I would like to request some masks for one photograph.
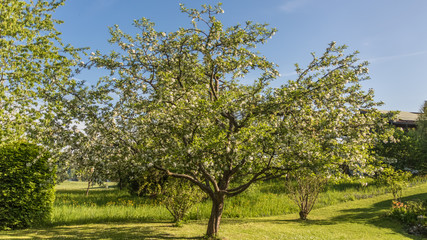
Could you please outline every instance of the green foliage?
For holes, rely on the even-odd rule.
[[[427,108],[427,101],[421,109],[421,113],[417,120],[417,129],[406,129],[396,128],[390,125],[390,129],[394,131],[392,135],[378,141],[373,149],[373,154],[382,161],[392,166],[397,169],[404,170],[410,170],[415,173],[423,175],[427,173],[427,116],[426,112]],[[386,118],[390,121],[395,120],[395,113],[392,112],[384,116]],[[383,131],[380,129],[376,129],[376,131]]]
[[[224,219],[220,237],[224,239],[243,239],[247,240],[270,239],[362,239],[395,240],[409,239],[418,240],[426,240],[421,236],[409,235],[405,233],[400,222],[389,218],[378,218],[390,209],[390,195],[386,194],[381,196],[338,204],[313,211],[310,213],[312,220],[304,221],[297,221],[297,215],[295,210],[290,214],[278,213],[274,216],[266,217],[244,217],[237,219]],[[32,229],[0,232],[0,238],[7,239],[83,239],[199,239],[209,216],[209,205],[204,209],[203,220],[188,221],[182,228],[171,228],[169,220],[171,216],[164,207],[146,204],[138,206],[107,207],[99,205],[95,207],[68,204],[68,206],[56,206],[58,219],[53,228],[49,226]],[[95,188],[93,195],[86,198],[84,194],[86,183],[74,182],[65,182],[57,187],[58,200],[67,196],[77,201],[81,201],[93,198],[115,201],[115,197],[121,194],[128,195],[126,191],[119,192],[115,187],[107,188]],[[427,184],[423,183],[407,189],[407,195],[426,197]],[[260,201],[259,206],[271,203],[268,201]],[[245,192],[236,197],[245,196]],[[82,189],[77,191],[77,187]]]
[[[89,66],[107,69],[111,74],[101,78],[95,87],[87,92],[80,113],[86,124],[86,136],[80,136],[78,141],[90,149],[97,149],[84,158],[99,161],[107,159],[117,159],[121,162],[139,162],[143,168],[153,167],[175,177],[185,178],[201,188],[211,199],[213,204],[211,220],[208,225],[208,236],[217,234],[225,199],[242,193],[255,182],[283,176],[291,170],[303,167],[315,168],[328,174],[336,174],[344,163],[350,170],[369,172],[371,157],[366,153],[376,136],[370,129],[375,125],[384,125],[377,120],[378,111],[374,108],[380,104],[373,101],[373,91],[364,92],[359,82],[368,78],[367,62],[358,62],[357,52],[346,54],[346,47],[332,42],[320,56],[313,55],[312,61],[303,69],[296,65],[297,77],[275,89],[269,87],[270,83],[279,77],[278,67],[255,50],[257,46],[263,44],[276,33],[276,29],[249,21],[244,24],[226,27],[216,17],[223,12],[220,4],[214,6],[203,5],[201,9],[189,9],[181,5],[181,11],[191,18],[191,26],[168,33],[156,31],[154,23],[145,18],[134,21],[134,26],[140,31],[134,35],[127,34],[116,25],[110,29],[110,42],[120,49],[109,53],[96,52],[91,56]],[[75,143],[69,150],[73,153],[82,147]]]
[[[5,229],[11,228],[12,229],[29,227],[35,225],[39,225],[50,221],[51,217],[54,198],[55,170],[49,163],[49,154],[41,147],[34,144],[23,142],[7,143],[0,147],[0,228]]]
[[[387,185],[392,193],[394,200],[399,200],[402,196],[402,192],[404,188],[408,185],[408,180],[411,176],[412,174],[411,173],[400,170],[395,170],[394,168],[385,166],[380,173],[378,173],[377,181],[381,184]]]
[[[56,197],[54,207],[53,222],[55,226],[60,225],[120,222],[118,223],[170,221],[171,217],[169,211],[154,198],[132,196],[126,191],[120,191],[115,184],[110,182],[109,188],[97,187],[92,188],[90,196],[85,196],[87,182],[81,182],[67,181],[57,186]],[[299,210],[284,187],[282,178],[272,181],[257,183],[240,195],[226,200],[223,217],[237,219],[273,216],[291,214],[291,219],[297,218]],[[340,179],[338,184],[329,180],[326,191],[320,193],[314,209],[324,208],[328,206],[349,202],[350,206],[355,200],[366,199],[381,196],[385,199],[390,197],[386,194],[390,192],[387,187],[369,183],[366,187],[361,188],[357,179],[344,180]],[[206,221],[209,217],[211,206],[210,200],[206,200],[195,204],[190,210],[186,219]],[[418,182],[407,190],[409,194],[416,186],[425,185],[426,180],[416,178]]]
[[[423,174],[427,174],[427,101],[426,101],[421,109],[421,114],[419,117],[417,121],[417,128],[416,132],[420,145],[420,149],[421,155],[419,159],[418,160],[418,168],[421,172]]]
[[[193,205],[201,201],[207,195],[198,188],[198,187],[191,184],[188,180],[176,178],[168,178],[167,182],[163,185],[161,196],[160,194],[159,199],[160,203],[164,205],[174,218],[174,222],[179,226],[184,219],[188,214]]]
[[[163,192],[163,189],[168,180],[168,176],[163,172],[158,171],[151,169],[151,171],[147,171],[129,176],[128,183],[128,187],[127,185],[128,190],[131,195],[151,197],[155,197]]]
[[[423,200],[402,202],[394,201],[393,202],[392,208],[389,214],[389,216],[398,220],[407,226],[408,230],[411,234],[419,234],[427,237],[427,199]]]
[[[2,0],[0,7],[0,111],[0,140],[16,140],[24,137],[29,138],[33,136],[41,140],[48,142],[54,141],[49,134],[44,134],[40,132],[56,127],[54,119],[62,114],[52,114],[52,112],[60,112],[61,108],[60,99],[64,100],[70,86],[75,86],[75,81],[70,79],[71,67],[76,65],[77,54],[78,50],[64,45],[59,37],[60,33],[55,29],[55,25],[62,23],[52,18],[52,14],[56,8],[63,4],[64,0],[39,0],[35,1],[15,0]],[[53,135],[58,133],[57,129],[49,132]],[[63,125],[67,121],[62,121]]]
[[[396,169],[405,170],[420,170],[420,160],[422,156],[421,149],[421,142],[416,130],[409,129],[405,131],[403,129],[391,127],[394,130],[393,135],[381,140],[375,144],[373,151],[376,156],[381,160],[386,163],[392,166]]]

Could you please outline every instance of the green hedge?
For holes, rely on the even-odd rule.
[[[55,173],[55,168],[48,163],[49,155],[43,148],[34,144],[23,142],[7,143],[0,148],[0,229],[10,229],[23,228],[42,224],[50,221],[52,212],[54,197]]]

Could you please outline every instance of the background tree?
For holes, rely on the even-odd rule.
[[[427,101],[425,101],[424,104],[421,109],[421,114],[418,119],[417,122],[417,129],[416,133],[420,144],[420,151],[421,155],[417,164],[418,169],[423,173],[421,174],[426,174],[427,172]]]
[[[203,6],[202,10],[181,8],[192,20],[192,26],[169,33],[154,31],[154,24],[147,19],[135,20],[134,25],[141,31],[134,37],[124,33],[116,26],[110,29],[111,35],[110,42],[122,48],[106,56],[97,51],[92,57],[93,66],[111,70],[111,75],[101,78],[96,88],[90,90],[82,115],[89,130],[88,135],[96,136],[104,142],[105,154],[111,145],[117,146],[117,151],[125,158],[165,172],[170,176],[187,179],[207,194],[212,201],[212,209],[207,230],[208,237],[217,235],[225,200],[242,192],[255,182],[281,176],[291,170],[307,166],[319,166],[325,163],[323,170],[331,174],[338,172],[340,164],[345,162],[352,168],[362,171],[367,166],[366,151],[372,142],[369,130],[376,121],[372,91],[366,93],[361,90],[359,81],[365,79],[366,63],[358,64],[354,54],[343,56],[344,47],[338,47],[333,43],[319,59],[315,57],[305,70],[297,67],[298,78],[274,90],[267,85],[279,75],[274,65],[254,50],[257,44],[262,44],[275,33],[276,29],[268,29],[266,24],[255,24],[249,21],[245,24],[224,28],[216,16],[224,11],[219,6]],[[247,82],[249,73],[259,75],[251,82]],[[322,132],[316,135],[316,129]],[[326,156],[321,155],[330,150]],[[365,109],[362,115],[360,109]]]
[[[375,146],[373,150],[378,157],[384,162],[388,164],[396,169],[405,170],[418,170],[421,156],[421,142],[417,135],[417,131],[415,130],[409,129],[405,131],[402,129],[391,126],[394,131],[393,135],[386,139],[380,140]]]
[[[78,50],[63,44],[60,38],[60,33],[55,29],[55,25],[62,23],[52,18],[52,13],[59,6],[63,4],[64,0],[41,1],[3,0],[0,7],[0,142],[10,141],[23,138],[34,139],[48,143],[55,144],[50,138],[50,134],[55,132],[54,125],[60,126],[66,122],[53,119],[60,116],[57,112],[61,111],[62,107],[59,100],[65,99],[69,88],[76,85],[75,81],[70,78],[72,66],[76,64]]]
[[[373,153],[380,160],[398,170],[412,171],[414,173],[425,174],[426,168],[426,161],[427,151],[425,150],[427,145],[426,117],[425,110],[426,106],[424,105],[421,109],[420,114],[416,122],[417,126],[415,129],[404,129],[395,127],[390,124],[388,128],[393,134],[385,138],[378,141],[373,149]],[[395,112],[382,117],[384,117],[391,121],[397,116],[397,112]],[[376,129],[376,131],[384,131],[380,129]]]

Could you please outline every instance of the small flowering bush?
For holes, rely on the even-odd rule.
[[[328,179],[328,178],[319,175],[311,174],[307,174],[307,172],[297,171],[289,176],[289,179],[285,182],[285,186],[289,193],[291,197],[298,206],[300,211],[299,214],[301,220],[307,220],[308,215],[314,206],[317,200],[320,193],[325,189]]]
[[[207,195],[198,188],[198,187],[193,185],[188,181],[184,179],[173,178],[169,178],[162,190],[162,194],[159,195],[158,198],[161,204],[164,205],[171,214],[173,216],[176,226],[180,226],[182,222],[187,215],[192,206],[197,203],[201,201]]]
[[[423,201],[419,200],[415,201],[409,201],[405,203],[398,201],[392,201],[392,209],[389,214],[392,218],[397,219],[403,223],[408,226],[408,232],[412,234],[419,234],[427,237],[427,199]]]
[[[409,178],[411,177],[411,173],[399,170],[396,170],[390,167],[386,168],[384,168],[380,174],[377,180],[378,182],[387,186],[388,186],[392,194],[395,201],[399,201],[402,196],[402,192],[405,187],[407,187]]]

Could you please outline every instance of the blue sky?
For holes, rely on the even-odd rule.
[[[250,20],[261,23],[267,23],[278,29],[278,33],[268,42],[257,49],[270,60],[278,64],[282,77],[278,81],[284,82],[294,77],[294,63],[304,66],[311,60],[311,51],[321,54],[331,41],[349,46],[349,52],[356,50],[360,51],[359,58],[370,62],[370,80],[362,83],[365,89],[374,88],[376,100],[386,103],[380,108],[387,110],[418,111],[427,97],[427,0],[276,0],[222,0],[225,13],[220,16],[225,26],[230,26]],[[135,33],[132,23],[134,19],[145,17],[156,23],[156,29],[160,31],[174,31],[178,28],[189,26],[190,21],[179,9],[179,2],[189,7],[198,7],[202,4],[215,4],[219,1],[176,0],[69,0],[53,14],[58,19],[66,22],[57,28],[62,32],[63,42],[70,43],[76,47],[90,47],[93,51],[98,49],[105,52],[112,48],[107,41],[109,37],[108,27],[117,24],[127,33]],[[78,77],[93,82],[97,80],[99,73],[94,71],[84,73]]]

